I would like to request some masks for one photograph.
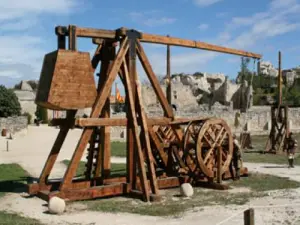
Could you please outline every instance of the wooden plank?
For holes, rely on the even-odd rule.
[[[260,59],[262,56],[259,54],[254,53],[235,49],[226,47],[219,46],[198,41],[182,39],[181,38],[169,37],[158,35],[154,35],[150,34],[142,33],[142,37],[140,41],[142,42],[151,43],[161,44],[168,45],[185,47],[205,50],[217,52],[230,54]]]
[[[144,69],[153,88],[163,109],[166,116],[170,118],[174,118],[174,113],[173,115],[172,107],[169,105],[167,100],[160,86],[160,84],[157,78],[145,53],[143,48],[139,42],[137,42],[137,53],[141,63]]]
[[[106,126],[127,126],[128,122],[128,119],[126,118],[80,118],[75,120],[75,125],[77,125],[83,127]],[[167,125],[171,123],[171,119],[167,118],[163,118],[156,117],[152,118],[148,118],[147,121],[150,127],[150,125]],[[65,123],[64,120],[65,119],[55,119],[55,124]]]
[[[38,183],[29,184],[27,192],[31,195],[35,195],[36,194],[40,191],[50,191],[51,189],[55,189],[59,187],[60,183],[60,181],[51,181],[46,184],[42,184],[42,185]],[[72,185],[71,183],[71,188],[75,189],[86,188],[90,188],[90,183],[92,182],[81,179],[77,179],[79,180],[73,180]]]
[[[91,28],[77,27],[77,35],[78,37],[95,38],[100,38],[115,39],[116,35],[116,31],[114,30],[97,29]]]
[[[161,44],[173,46],[179,46],[183,47],[200,49],[205,50],[218,52],[223,53],[236,55],[260,59],[262,56],[259,54],[254,53],[236,49],[210,44],[203,42],[185,39],[172,37],[168,37],[160,35],[156,35],[144,33],[143,32],[140,41],[143,42],[148,43]],[[115,30],[94,29],[92,28],[77,27],[77,35],[78,37],[101,38],[116,39],[117,33],[119,33]],[[122,28],[123,32],[126,32],[126,29]]]
[[[169,105],[172,105],[172,90],[171,73],[171,69],[170,52],[170,45],[167,45],[166,63],[166,83],[167,81],[166,88],[166,94]]]
[[[127,148],[126,156],[127,166],[126,164],[127,176],[127,183],[131,184],[133,189],[137,188],[136,187],[136,181],[137,175],[136,177],[137,165],[137,154],[135,150],[137,148],[136,145],[134,138],[134,132],[133,123],[128,123],[126,131],[127,133],[127,137],[126,150]],[[133,44],[131,39],[131,47],[128,52],[126,56],[126,62],[129,67],[129,72],[132,85],[133,87],[135,84],[135,80],[137,76],[136,69],[136,49],[135,44]],[[131,108],[127,106],[129,106],[129,99],[128,94],[129,92],[127,84],[126,86],[125,75],[125,67],[123,66],[120,71],[123,75],[123,79],[125,84],[124,87],[125,89],[127,109],[126,116],[131,122],[133,120],[132,115]],[[135,100],[135,90],[131,90],[134,98]]]
[[[39,184],[41,185],[45,185],[48,178],[52,170],[59,153],[66,137],[69,131],[69,127],[66,126],[61,128],[58,135],[50,152],[47,159],[43,169],[39,178]],[[71,111],[71,112],[67,114],[67,119],[66,121],[73,119],[75,117],[76,111]]]
[[[163,150],[164,146],[163,143],[161,143],[153,130],[153,128],[151,127],[149,127],[149,133],[152,140],[162,160],[165,166],[167,166],[168,155],[167,154],[164,150],[164,148]]]
[[[85,200],[98,198],[102,197],[115,196],[129,193],[129,185],[125,183],[120,183],[118,184],[114,184],[96,187],[94,187],[83,189],[68,189],[61,191],[50,192],[49,194],[49,198],[56,196],[64,199],[69,201],[80,200]]]
[[[135,101],[132,91],[133,89],[125,60],[123,63],[125,79],[126,84],[128,92],[128,97],[132,121],[133,127],[134,140],[136,144],[137,148],[138,162],[137,161],[138,166],[141,183],[143,193],[146,201],[150,201],[150,195],[147,180],[146,172],[144,164],[144,159],[142,151],[140,139],[138,133],[138,125],[136,116]]]
[[[101,171],[102,177],[108,177],[110,173],[111,164],[110,163],[111,150],[110,139],[110,130],[111,130],[109,126],[105,126],[100,128],[100,144],[97,158],[96,163],[95,173],[95,177],[99,177]],[[112,67],[112,61],[108,58],[110,57],[103,57],[101,63],[101,68],[98,86],[98,91],[100,91],[103,87],[103,86],[108,77],[108,74]],[[102,112],[100,116],[102,118],[109,118],[110,116],[110,96],[109,96],[106,101],[103,108]],[[103,45],[103,52],[114,51],[114,56],[115,54],[115,48],[112,48],[112,44],[107,43],[106,42],[104,47]]]
[[[97,67],[100,60],[100,53],[102,46],[102,44],[99,44],[96,49],[94,53],[93,57],[91,61],[92,66],[93,70],[93,72],[95,71]]]
[[[122,44],[120,48],[116,58],[114,61],[105,84],[101,90],[97,97],[91,113],[90,117],[94,118],[98,118],[106,101],[109,96],[112,85],[117,75],[121,65],[124,57],[129,48],[128,43],[126,37],[125,40]],[[63,181],[60,187],[60,190],[64,190],[68,188],[75,174],[84,151],[92,134],[93,130],[88,128],[85,128],[79,141],[68,168],[67,169],[63,179]]]
[[[141,119],[142,126],[142,130],[141,134],[144,139],[145,147],[144,145],[145,150],[146,160],[147,164],[148,172],[150,175],[150,184],[152,192],[152,193],[157,195],[159,194],[156,177],[156,172],[155,172],[153,155],[152,155],[150,142],[148,129],[147,118],[144,111],[144,107],[142,103],[142,99],[141,88],[140,84],[138,80],[136,80],[137,96],[137,101],[139,105],[139,115]]]

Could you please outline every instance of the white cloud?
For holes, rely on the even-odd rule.
[[[140,12],[131,12],[129,15],[134,22],[137,23],[145,25],[151,27],[160,26],[174,23],[176,20],[176,18],[169,17],[163,16],[160,15],[159,11],[153,10],[151,11],[147,11],[142,13]]]
[[[42,24],[42,18],[45,14],[58,16],[61,15],[67,15],[80,6],[77,0],[25,0],[21,1],[17,0],[0,0],[0,30],[1,34],[0,39],[0,47],[1,51],[0,58],[0,75],[5,81],[12,82],[8,79],[38,79],[42,64],[43,58],[46,52],[46,51],[42,46],[44,38],[42,35],[36,35],[37,31],[36,27]]]
[[[222,1],[224,0],[194,0],[195,4],[201,7],[206,7]]]
[[[209,27],[209,25],[207,24],[201,24],[197,27],[202,31],[204,31],[208,29]]]
[[[271,8],[274,9],[281,9],[287,7],[292,7],[290,6],[295,5],[297,4],[297,0],[273,0],[271,3]]]
[[[231,19],[220,33],[219,33],[215,39],[207,40],[208,43],[254,52],[261,53],[266,50],[266,46],[270,46],[267,41],[272,38],[280,35],[284,35],[300,28],[300,23],[298,23],[300,15],[300,6],[296,1],[288,0],[290,5],[284,3],[285,0],[280,1],[278,0],[272,0],[265,11],[261,11],[244,17],[235,17]],[[172,64],[172,72],[198,71],[220,54],[214,52],[193,50],[196,52],[193,53],[172,54],[171,62]],[[165,73],[165,57],[156,53],[150,56],[157,73]],[[240,57],[227,59],[227,62],[232,63],[237,63]],[[209,1],[203,1],[202,5],[208,4]]]
[[[31,14],[35,14],[48,13],[55,14],[70,13],[73,9],[75,7],[79,6],[78,2],[74,0],[42,0],[44,1],[36,0],[21,0],[23,1],[15,0],[4,0],[0,1],[0,20],[20,19],[21,18],[27,16]]]
[[[14,70],[3,70],[5,71],[0,71],[0,77],[8,77],[13,79],[17,79],[22,77],[22,73],[21,75],[18,71]]]
[[[33,19],[26,19],[20,20],[13,22],[5,22],[2,24],[0,24],[0,30],[5,31],[19,31],[26,30],[36,25],[37,25],[38,22],[36,18],[31,18]]]
[[[255,45],[258,41],[262,41],[276,36],[285,34],[296,30],[300,28],[300,23],[295,23],[290,21],[289,17],[294,16],[292,15],[298,16],[300,11],[300,5],[293,1],[288,0],[292,5],[288,8],[284,9],[282,4],[282,8],[274,8],[274,4],[278,6],[280,1],[275,0],[272,1],[268,10],[264,12],[260,12],[248,17],[238,18],[233,18],[231,22],[227,28],[231,29],[230,28],[238,26],[247,28],[247,29],[238,36],[227,44],[232,47],[239,48],[247,48]]]

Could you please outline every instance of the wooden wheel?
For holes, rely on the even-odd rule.
[[[180,164],[179,160],[180,161],[182,154],[182,150],[179,148],[174,148],[174,145],[178,146],[179,141],[171,125],[166,125],[168,126],[155,126],[154,125],[153,130],[155,133],[155,139],[154,141],[152,137],[152,153],[157,165],[159,165],[159,167],[166,168],[172,164],[174,168],[172,169],[177,171],[179,168],[178,163]],[[181,167],[183,166],[182,164]]]
[[[201,120],[197,121],[191,121],[187,126],[185,129],[184,136],[184,140],[183,147],[184,151],[183,156],[183,160],[186,164],[191,172],[195,172],[198,163],[197,160],[196,150],[196,146],[198,135],[203,125],[206,120]]]
[[[216,176],[217,162],[217,153],[218,147],[222,151],[221,174],[223,174],[228,168],[232,157],[233,149],[233,140],[230,128],[224,120],[220,119],[207,119],[203,124],[197,138],[196,152],[198,164],[202,172],[208,177],[212,178]]]

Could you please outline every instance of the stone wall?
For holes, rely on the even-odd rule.
[[[176,117],[185,117],[189,118],[198,117],[214,117],[223,118],[228,124],[230,126],[233,133],[240,133],[244,129],[248,130],[254,135],[259,135],[266,134],[270,133],[271,123],[270,107],[266,106],[259,107],[255,106],[250,109],[247,113],[240,113],[239,120],[239,126],[235,126],[236,117],[239,111],[237,110],[216,109],[211,111],[205,110],[200,110],[197,112],[192,113],[183,110],[176,113]],[[300,108],[289,108],[289,115],[290,127],[293,132],[300,132]],[[126,127],[113,127],[111,131],[111,139],[118,141],[126,141]],[[162,111],[150,111],[147,117],[153,117],[162,116]],[[125,114],[120,115],[112,115],[112,119],[113,118],[125,117]]]
[[[28,124],[27,117],[25,116],[20,116],[18,117],[12,117],[4,118],[0,118],[0,130],[5,129],[9,130],[11,132],[17,132],[27,128]]]

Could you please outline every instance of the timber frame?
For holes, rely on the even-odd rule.
[[[94,72],[99,62],[101,62],[98,85],[97,96],[89,118],[83,118],[75,119],[76,110],[68,110],[66,118],[53,120],[53,125],[60,125],[60,130],[37,183],[29,185],[29,194],[35,194],[48,201],[51,197],[56,196],[69,200],[79,200],[126,194],[136,195],[147,201],[159,199],[159,189],[175,187],[184,182],[188,182],[188,176],[161,176],[157,175],[151,150],[151,143],[156,140],[152,126],[156,125],[171,126],[177,139],[182,141],[184,135],[179,125],[191,123],[191,118],[175,118],[171,107],[161,88],[141,43],[153,43],[171,46],[179,46],[218,52],[259,59],[261,55],[249,52],[214,45],[201,42],[170,37],[141,33],[135,30],[123,28],[115,30],[107,30],[87,28],[70,25],[67,27],[58,25],[55,29],[58,40],[58,49],[66,49],[66,41],[68,37],[68,50],[77,52],[77,38],[92,38],[97,47],[91,62]],[[113,177],[110,173],[110,130],[110,126],[127,126],[127,175],[122,177]],[[58,181],[47,180],[49,176],[69,130],[75,125],[83,127],[83,131],[68,167],[62,180]],[[141,89],[136,68],[137,57],[139,59],[163,108],[164,117],[156,118],[148,118],[144,110],[141,99]],[[126,94],[127,114],[125,119],[110,119],[110,103],[109,98],[114,80],[118,75],[122,81]],[[81,179],[74,179],[75,174],[88,143],[90,145],[87,158],[87,165],[85,177]],[[217,176],[220,183],[221,178],[220,169]],[[116,46],[119,41],[120,47],[116,54]],[[145,168],[144,161],[149,169]],[[137,132],[140,127],[141,133]]]
[[[290,131],[289,122],[289,106],[282,103],[282,81],[281,58],[281,53],[279,50],[278,57],[278,79],[277,84],[278,96],[277,103],[272,106],[271,107],[271,128],[267,143],[265,149],[262,153],[270,153],[274,154],[281,153],[285,151],[286,143],[286,141],[289,136]]]

